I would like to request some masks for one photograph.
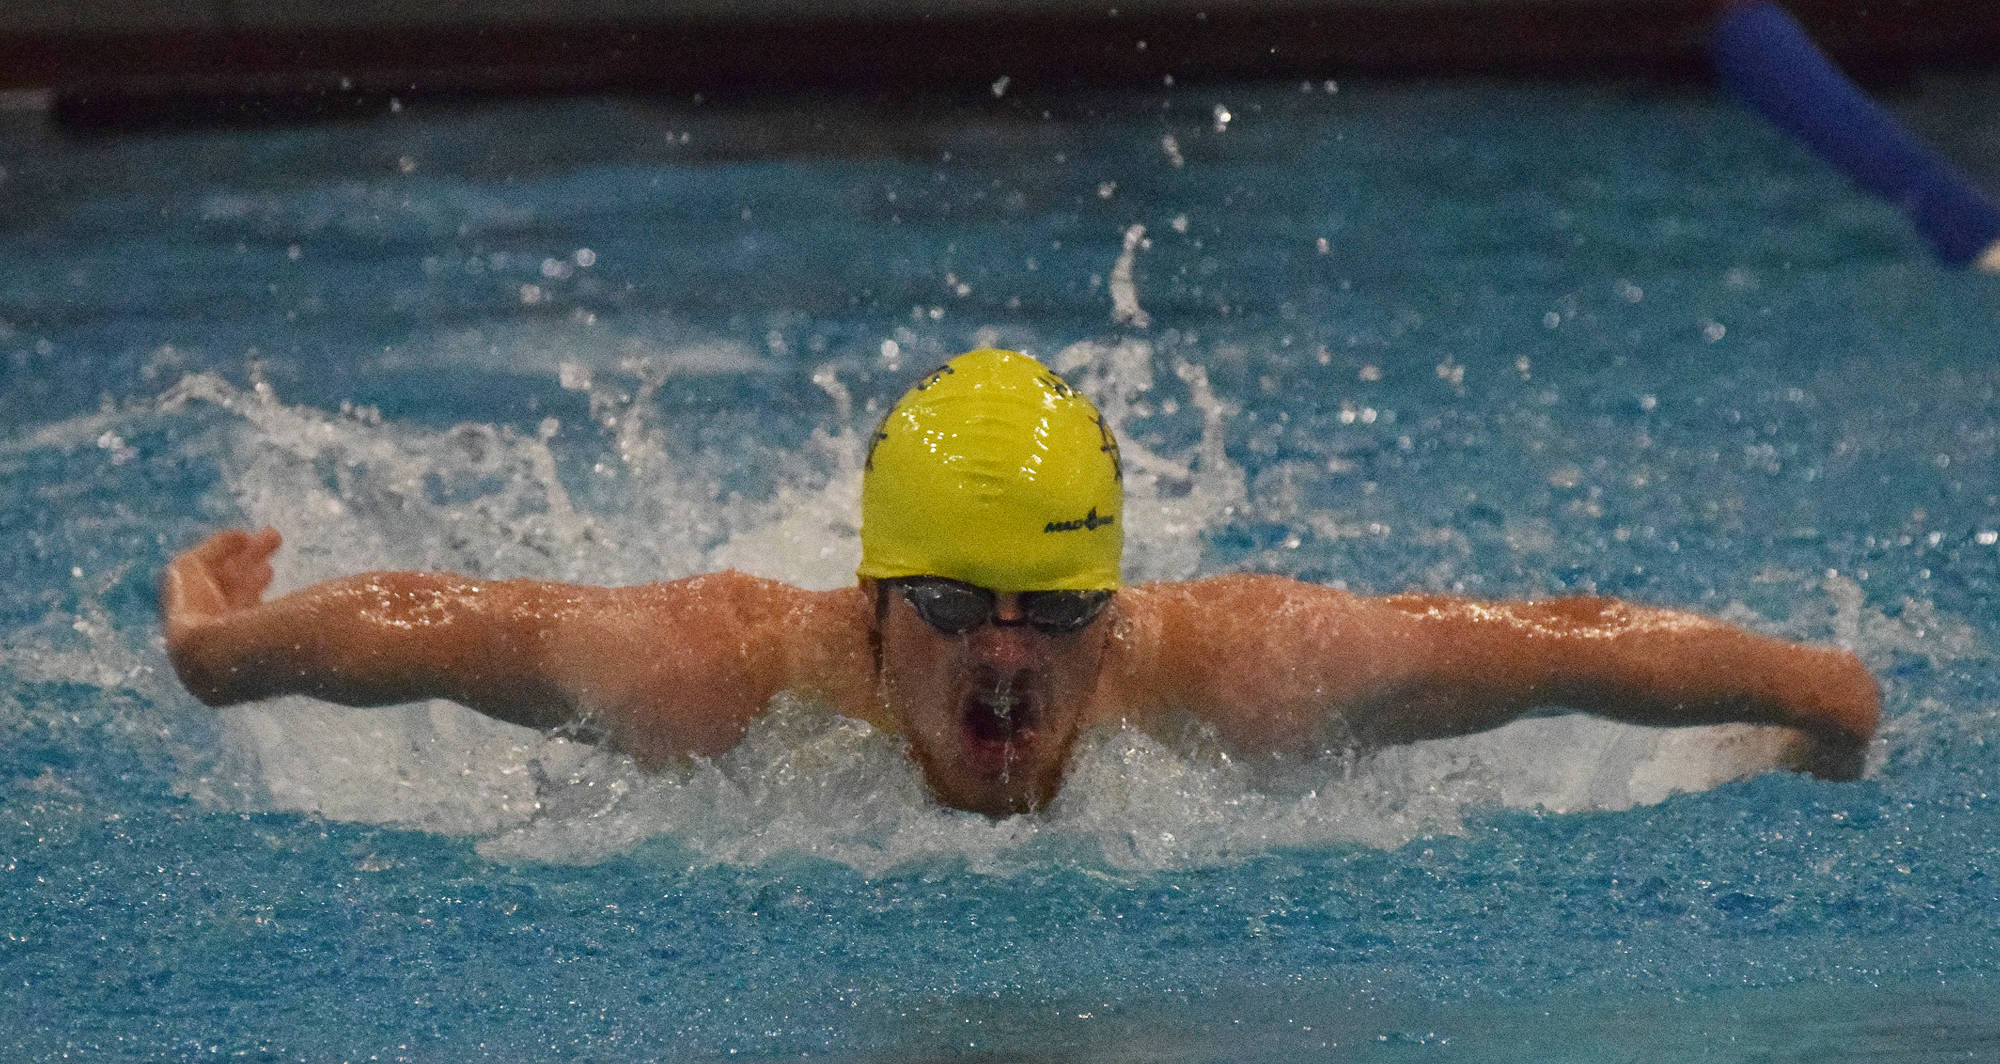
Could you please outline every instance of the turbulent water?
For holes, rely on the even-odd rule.
[[[1975,1058],[1995,1045],[1984,980],[1994,954],[1994,594],[2000,575],[1995,287],[1933,271],[1892,212],[1861,200],[1749,121],[1705,101],[1578,89],[1311,86],[1077,99],[1024,96],[946,113],[573,102],[405,116],[372,124],[68,141],[16,114],[0,159],[1,532],[14,561],[0,588],[0,772],[6,817],[0,975],[22,991],[1,1013],[21,1055],[655,1059],[713,1055],[1114,1059],[1395,1059],[1534,1050],[1547,1059],[1624,1060],[1635,1014],[1669,1044],[1724,1059]],[[1258,568],[1363,591],[1622,595],[1856,650],[1884,682],[1887,723],[1860,784],[1763,774],[1773,736],[1743,727],[1661,732],[1561,716],[1373,755],[1239,764],[1196,733],[1092,735],[1047,814],[995,822],[938,808],[891,736],[785,702],[731,754],[646,775],[618,756],[437,704],[354,711],[293,698],[211,712],[178,689],[161,653],[153,586],[164,560],[217,526],[279,527],[278,590],[378,567],[629,584],[730,567],[820,588],[852,580],[861,445],[890,400],[934,362],[983,342],[1028,348],[1094,395],[1125,442],[1129,580]],[[1995,158],[1990,112],[1929,93],[1921,117],[1976,167]]]
[[[1072,786],[1049,816],[992,825],[933,807],[894,737],[787,702],[732,755],[651,777],[614,754],[490,721],[443,701],[398,709],[349,710],[293,697],[220,712],[213,739],[182,751],[176,788],[217,809],[287,810],[478,837],[480,852],[496,858],[595,862],[662,835],[716,861],[750,863],[810,853],[872,872],[947,855],[987,868],[1027,868],[1078,842],[1111,867],[1149,869],[1232,860],[1276,847],[1341,842],[1395,847],[1422,833],[1459,831],[1464,808],[1619,809],[1766,769],[1776,737],[1746,726],[1676,733],[1571,719],[1527,721],[1499,734],[1379,754],[1356,762],[1335,752],[1291,766],[1236,766],[1193,733],[1177,746],[1128,729],[1091,738],[1079,756]],[[475,423],[431,431],[392,424],[370,410],[323,411],[285,404],[267,384],[238,389],[213,374],[187,375],[154,400],[45,427],[24,443],[28,455],[88,446],[108,455],[168,426],[200,426],[178,458],[218,469],[237,524],[288,530],[273,593],[345,573],[397,567],[629,584],[730,567],[819,588],[852,580],[861,443],[877,402],[859,409],[830,366],[812,378],[826,394],[826,417],[797,456],[773,457],[772,488],[757,498],[726,490],[736,449],[686,453],[651,405],[658,389],[686,374],[719,372],[699,352],[640,357],[611,375],[564,363],[559,381],[589,396],[591,420],[579,427],[549,417],[531,434]],[[1223,423],[1230,410],[1194,364],[1173,365],[1193,442],[1166,454],[1129,443],[1132,580],[1183,579],[1201,570],[1201,539],[1251,505],[1243,470],[1225,454]],[[24,664],[89,684],[143,673],[153,698],[185,703],[161,673],[150,616],[74,623],[91,648],[69,660],[28,650]],[[1091,385],[1121,429],[1155,406],[1151,344],[1076,344],[1051,360]],[[1912,629],[1852,603],[1833,636],[1884,653],[1914,639]],[[1852,582],[1830,575],[1806,599],[1855,598]],[[581,505],[561,469],[584,470],[599,503]],[[1975,638],[1961,621],[1943,631],[1968,646]]]

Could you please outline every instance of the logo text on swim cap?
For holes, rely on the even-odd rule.
[[[1045,525],[1044,533],[1051,533],[1075,531],[1092,531],[1113,525],[1117,517],[1100,517],[1094,507],[1082,518],[1068,521],[1050,522]]]
[[[1101,414],[1092,408],[1091,415],[1100,433],[1101,443],[1099,450],[1110,458],[1113,466],[1114,478],[1122,484],[1122,457],[1114,434]]]

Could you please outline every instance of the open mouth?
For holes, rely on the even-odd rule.
[[[1043,702],[1036,692],[1023,689],[1022,685],[1003,683],[978,683],[963,695],[960,702],[960,714],[967,746],[983,758],[1003,758],[1008,747],[1021,745],[1031,741],[1042,716]]]

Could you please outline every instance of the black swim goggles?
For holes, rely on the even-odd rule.
[[[914,576],[885,579],[880,584],[900,591],[923,621],[945,635],[961,635],[989,622],[999,627],[1030,626],[1042,634],[1058,635],[1078,632],[1091,624],[1111,600],[1111,590],[1039,591],[1021,592],[1018,597],[1019,617],[1005,620],[997,616],[998,595],[990,589],[942,577]]]

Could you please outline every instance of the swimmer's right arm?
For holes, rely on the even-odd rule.
[[[168,654],[187,689],[210,706],[223,706],[287,694],[302,694],[347,705],[375,706],[435,697],[449,698],[509,722],[545,727],[561,723],[566,701],[539,665],[547,618],[564,606],[557,586],[526,582],[482,583],[431,573],[370,573],[324,582],[267,602],[261,599],[273,576],[269,559],[283,541],[274,528],[253,533],[231,530],[218,533],[174,559],[167,569],[161,592]]]
[[[851,594],[811,592],[731,573],[634,588],[603,588],[525,580],[486,581],[439,573],[381,572],[336,579],[263,602],[280,535],[268,530],[220,532],[173,560],[164,576],[162,602],[168,653],[187,688],[207,704],[220,706],[287,694],[301,694],[346,705],[372,706],[443,697],[509,723],[552,729],[586,716],[614,745],[648,763],[727,750],[780,690],[804,690],[843,704],[857,696],[841,685],[865,650],[864,622]]]

